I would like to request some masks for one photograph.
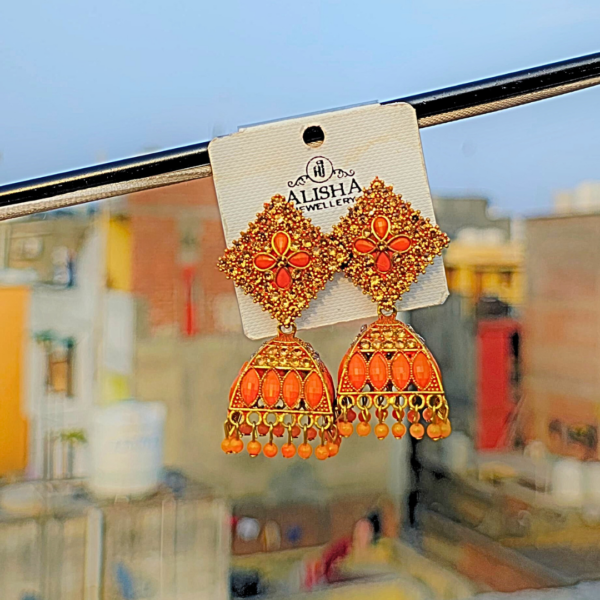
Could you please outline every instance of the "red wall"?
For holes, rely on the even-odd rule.
[[[476,444],[478,449],[496,449],[506,446],[510,416],[515,407],[511,378],[512,360],[511,339],[515,331],[520,331],[519,323],[510,319],[498,319],[478,322],[477,339],[477,435]]]

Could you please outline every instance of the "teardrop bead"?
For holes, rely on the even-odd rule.
[[[286,405],[290,408],[295,408],[299,399],[301,390],[301,385],[302,383],[299,375],[294,371],[290,371],[285,377],[283,383],[283,398]]]
[[[311,258],[307,252],[301,251],[292,255],[288,258],[288,262],[293,266],[297,268],[304,268],[309,265]]]
[[[375,234],[379,239],[383,239],[386,237],[389,230],[389,222],[386,217],[379,216],[374,219],[372,227]]]
[[[369,377],[370,381],[375,388],[375,389],[380,390],[388,383],[388,366],[387,361],[381,353],[376,353],[371,359],[369,365]]]
[[[348,363],[347,372],[348,379],[353,388],[357,391],[361,390],[366,383],[367,375],[367,366],[365,360],[360,352],[356,352],[350,359]]]
[[[277,254],[281,256],[285,254],[290,244],[290,239],[287,233],[283,232],[278,232],[273,236],[272,240],[272,244],[273,248]]]
[[[356,251],[363,254],[372,252],[375,248],[375,244],[368,239],[364,238],[359,238],[354,242],[354,247]]]
[[[272,369],[267,372],[262,381],[262,397],[265,403],[270,407],[274,406],[278,402],[281,386],[277,372]]]
[[[432,368],[426,355],[421,351],[416,356],[413,362],[413,376],[415,383],[420,390],[426,388],[430,381],[432,376]]]
[[[283,267],[277,271],[275,281],[276,285],[281,289],[285,290],[289,288],[292,281],[291,276],[287,268]]]
[[[316,372],[312,372],[306,379],[304,383],[304,398],[307,404],[314,410],[321,402],[323,395],[323,384],[320,377]]]
[[[404,252],[410,248],[411,242],[410,238],[403,236],[398,236],[392,240],[388,243],[390,248],[397,252]]]
[[[389,256],[387,252],[383,251],[384,252],[380,252],[376,259],[376,267],[379,272],[384,273],[388,272],[391,268],[391,261]]]
[[[240,387],[240,392],[243,400],[247,406],[252,406],[258,397],[260,384],[260,379],[255,369],[251,369],[246,373],[242,379]]]
[[[259,269],[264,270],[270,269],[274,265],[276,261],[271,255],[267,254],[259,254],[255,257],[254,262],[255,266]]]
[[[391,368],[392,380],[396,388],[400,391],[404,390],[410,380],[410,365],[408,360],[405,355],[400,352],[398,352],[392,362]]]

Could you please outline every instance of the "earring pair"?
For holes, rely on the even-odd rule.
[[[254,457],[261,453],[272,458],[280,452],[274,438],[284,438],[281,453],[286,459],[297,455],[306,460],[313,452],[320,461],[337,455],[342,439],[352,435],[357,417],[356,433],[364,437],[373,430],[378,439],[386,438],[390,430],[386,422],[391,413],[395,422],[391,429],[393,436],[400,439],[407,432],[403,421],[406,414],[410,434],[418,440],[426,434],[435,440],[448,436],[451,430],[440,370],[426,344],[411,328],[397,319],[396,304],[450,241],[446,235],[377,177],[327,235],[282,196],[275,196],[224,253],[217,267],[278,322],[278,335],[262,345],[240,371],[231,388],[222,449],[229,454],[243,451],[245,436],[247,453]],[[310,344],[296,337],[295,321],[332,277],[340,271],[378,305],[378,319],[368,327],[364,326],[339,366],[337,393],[330,372]],[[264,448],[258,438],[267,438]],[[371,428],[373,415],[378,423]]]

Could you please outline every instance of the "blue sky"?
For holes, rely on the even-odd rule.
[[[386,100],[600,50],[600,2],[593,0],[453,0],[333,2],[190,0],[106,0],[100,3],[75,0],[4,2],[0,14],[0,184],[160,149],[206,140],[246,124],[376,100]],[[486,194],[500,210],[524,213],[543,212],[550,207],[553,190],[600,177],[600,88],[492,115],[423,130],[423,145],[432,189],[435,193]]]

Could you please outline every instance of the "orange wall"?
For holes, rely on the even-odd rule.
[[[10,288],[0,288],[0,475],[23,470],[26,466],[27,458],[27,422],[23,415],[22,407],[24,402],[23,383],[23,376],[27,330],[26,326],[29,304],[29,290],[24,287],[12,287]]]

